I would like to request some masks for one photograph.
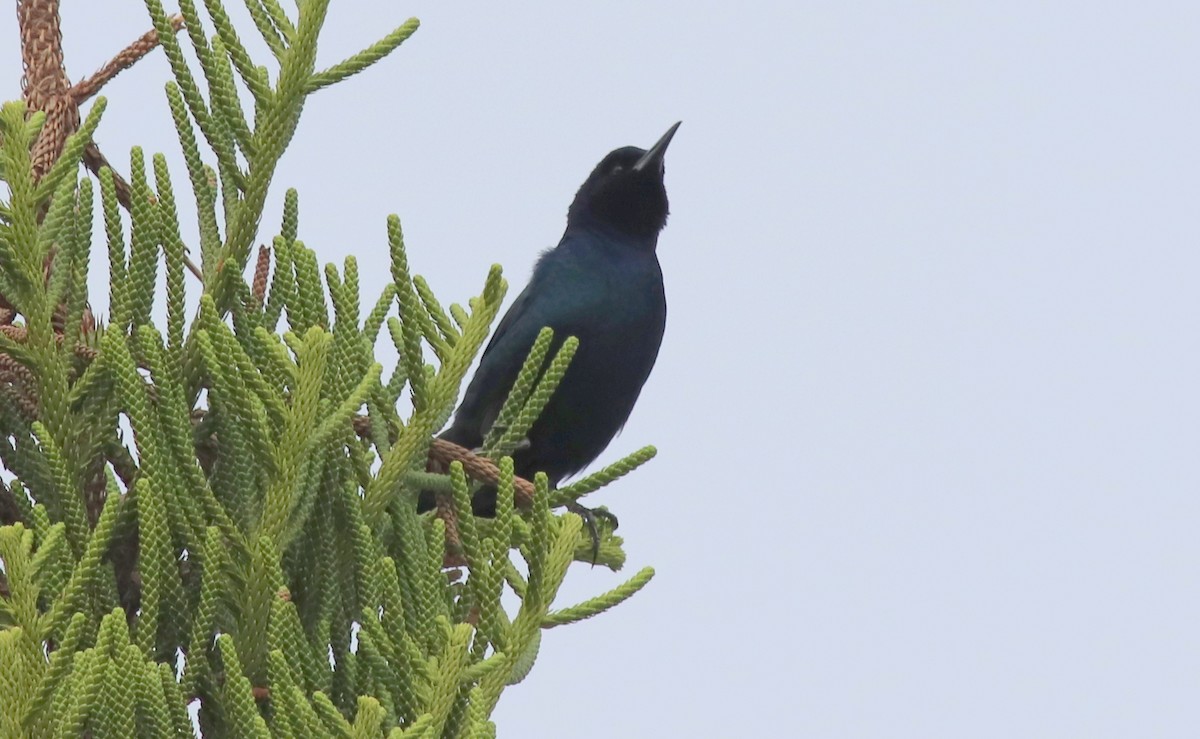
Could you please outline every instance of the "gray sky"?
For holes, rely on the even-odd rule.
[[[572,193],[603,154],[622,144],[650,145],[674,120],[684,120],[666,161],[673,216],[659,243],[671,312],[663,352],[632,419],[601,462],[654,442],[661,454],[649,467],[593,499],[619,514],[631,571],[650,563],[659,575],[645,592],[604,618],[547,633],[532,676],[505,694],[496,715],[501,736],[1110,737],[1194,737],[1200,729],[1200,391],[1200,216],[1200,4],[1150,1],[1128,6],[1080,2],[806,3],[617,2],[597,3],[335,2],[321,54],[331,64],[416,14],[424,27],[390,59],[358,78],[314,97],[279,174],[265,232],[275,233],[283,187],[301,190],[301,236],[326,262],[357,254],[367,296],[386,280],[385,215],[403,217],[411,262],[447,303],[476,293],[491,262],[504,264],[515,297],[539,251],[557,242]],[[106,88],[111,105],[98,138],[110,158],[123,164],[133,143],[179,158],[162,93],[167,67],[157,55]],[[69,72],[78,79],[149,26],[139,0],[65,4]],[[616,584],[621,576],[580,566],[569,575],[562,606]],[[16,24],[11,12],[0,20],[0,50],[9,70],[7,98],[16,96]]]

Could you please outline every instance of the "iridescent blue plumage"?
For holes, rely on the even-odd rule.
[[[657,237],[667,221],[668,205],[663,179],[663,155],[679,124],[675,124],[648,152],[631,146],[613,151],[601,161],[581,187],[569,210],[566,230],[558,245],[541,256],[528,284],[501,321],[484,354],[451,425],[440,437],[469,448],[478,447],[494,422],[539,331],[548,325],[556,335],[550,357],[568,336],[576,336],[580,345],[560,384],[523,444],[513,455],[516,475],[531,479],[538,470],[546,473],[552,485],[584,468],[602,452],[625,424],[656,359],[665,328],[666,304],[661,271],[656,254]],[[485,491],[475,501],[476,514],[489,515],[494,507],[494,491]]]

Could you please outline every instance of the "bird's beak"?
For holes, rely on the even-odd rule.
[[[665,134],[633,165],[632,170],[637,171],[648,170],[654,172],[661,172],[663,168],[663,162],[668,146],[680,125],[681,121],[671,126]]]

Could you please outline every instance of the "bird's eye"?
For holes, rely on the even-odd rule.
[[[620,173],[624,169],[623,165],[619,164],[615,164],[611,170],[609,174],[614,174]]]

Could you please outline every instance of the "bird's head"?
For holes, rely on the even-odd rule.
[[[580,226],[601,225],[631,236],[654,238],[665,225],[668,214],[668,203],[664,182],[664,159],[667,148],[680,123],[676,123],[648,150],[630,146],[617,149],[608,154],[594,169],[577,193],[568,213],[568,224]]]

